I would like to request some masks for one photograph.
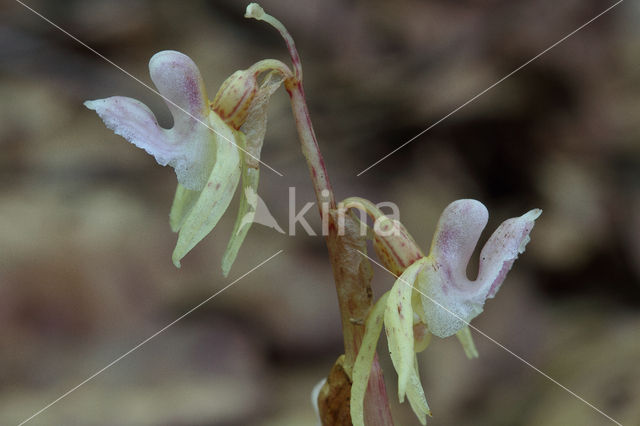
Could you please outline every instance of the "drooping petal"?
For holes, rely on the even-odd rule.
[[[420,379],[418,365],[417,357],[414,353],[413,367],[407,385],[407,398],[412,409],[422,425],[426,425],[426,417],[427,415],[431,416],[431,412],[426,399]]]
[[[181,259],[214,228],[229,205],[239,181],[241,172],[239,151],[238,146],[244,146],[242,134],[233,130],[215,113],[211,112],[209,118],[211,126],[217,130],[217,144],[216,161],[205,187],[197,195],[197,199],[182,220],[182,224],[179,230],[178,240],[172,256],[174,264],[179,268]],[[184,203],[192,202],[189,196]],[[179,217],[176,213],[176,221],[180,223]]]
[[[493,296],[519,253],[523,251],[536,218],[541,214],[540,210],[533,210],[518,218],[509,219],[502,224],[490,238],[481,254],[480,269],[477,280],[471,282],[466,275],[468,262],[488,217],[486,208],[480,202],[473,200],[459,200],[449,205],[441,216],[428,258],[429,264],[418,276],[418,287],[423,296],[422,301],[425,319],[430,330],[435,335],[444,338],[457,333],[482,311],[486,299]]]
[[[257,198],[257,191],[259,179],[259,169],[250,168],[245,162],[242,167],[242,192],[237,216],[229,243],[228,244],[222,259],[222,271],[224,276],[227,276],[236,258],[240,248],[254,220],[256,212],[258,199]]]
[[[246,118],[239,130],[244,133],[246,137],[246,150],[251,155],[246,158],[247,163],[252,167],[256,168],[260,165],[257,160],[259,159],[267,127],[267,108],[271,97],[284,81],[278,71],[271,71],[266,75],[250,105]]]
[[[414,338],[414,351],[417,353],[423,352],[429,345],[431,341],[431,334],[425,324],[421,322],[414,322],[413,330]],[[421,310],[421,306],[418,308]]]
[[[257,206],[257,197],[254,204],[248,197],[257,196],[259,180],[259,159],[266,131],[267,119],[267,107],[270,98],[283,82],[282,78],[274,72],[267,75],[254,96],[246,114],[246,118],[239,130],[245,135],[245,152],[242,152],[243,165],[242,180],[242,196],[236,221],[232,235],[224,254],[222,264],[223,275],[227,276],[236,258],[240,248],[253,222]]]
[[[367,317],[364,336],[352,370],[352,382],[350,402],[350,413],[353,426],[364,426],[364,400],[373,361],[375,356],[377,343],[381,332],[386,304],[389,293],[385,293],[371,309]]]
[[[136,100],[120,96],[85,102],[87,108],[95,110],[109,128],[129,141],[154,156],[158,164],[173,166],[179,181],[185,188],[192,190],[200,190],[205,184],[215,161],[215,142],[214,133],[208,126],[209,109],[204,84],[196,65],[188,56],[175,51],[162,51],[153,56],[149,63],[150,75],[159,92],[163,96],[174,119],[174,126],[170,129],[163,129],[159,126],[155,117],[148,107]]]
[[[460,330],[456,334],[456,335],[461,344],[466,355],[469,359],[478,358],[479,355],[475,346],[470,330],[469,326],[465,326]]]
[[[189,212],[190,212],[198,198],[200,191],[195,191],[189,190],[180,184],[178,184],[177,187],[170,213],[170,227],[173,232],[178,232],[181,228],[185,221]]]
[[[398,278],[389,293],[384,319],[389,349],[392,361],[398,375],[398,394],[400,402],[403,402],[409,380],[413,370],[413,360],[415,355],[414,344],[414,333],[413,326],[414,316],[412,302],[413,286],[417,276],[425,264],[426,259],[422,258],[410,265]]]

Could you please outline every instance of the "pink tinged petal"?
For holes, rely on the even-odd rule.
[[[216,159],[216,135],[209,123],[209,105],[204,83],[196,64],[187,56],[177,51],[162,51],[154,55],[150,60],[149,65],[150,75],[159,92],[163,95],[174,120],[174,127],[166,132],[170,135],[169,142],[174,148],[176,154],[169,164],[174,168],[180,184],[190,190],[201,190],[207,182],[214,163]]]
[[[487,291],[487,298],[493,298],[499,289],[513,263],[519,255],[525,251],[525,246],[530,240],[529,235],[534,225],[534,221],[541,215],[542,211],[539,209],[534,209],[519,217],[510,219],[501,224],[489,239],[482,250],[480,260],[478,280]]]
[[[433,334],[440,337],[447,337],[457,333],[482,311],[486,298],[494,296],[519,253],[523,251],[536,218],[541,214],[540,210],[533,210],[522,216],[505,221],[490,238],[481,253],[480,269],[477,280],[471,282],[466,275],[467,265],[488,218],[487,210],[480,202],[473,200],[459,200],[448,206],[441,216],[428,260],[430,265],[424,268],[417,279],[419,290],[423,293],[422,302],[426,323]]]
[[[190,132],[192,127],[197,126],[198,120],[206,121],[209,114],[206,92],[202,78],[196,65],[188,56],[176,51],[162,51],[157,53],[149,60],[150,77],[162,95],[171,102],[166,103],[175,120],[174,129],[179,132]]]
[[[146,105],[139,101],[128,97],[115,96],[109,98],[83,102],[86,107],[97,112],[107,127],[133,144],[155,156],[158,163],[164,166],[168,164],[174,153],[172,147],[167,142],[167,131],[159,126],[154,115]]]
[[[455,201],[447,206],[440,217],[432,243],[430,257],[437,259],[445,269],[453,274],[455,280],[466,279],[466,269],[481,234],[488,221],[488,211],[483,204],[475,200],[465,199]]]
[[[186,189],[199,190],[203,188],[215,161],[215,144],[214,133],[208,126],[208,112],[207,97],[203,82],[198,69],[194,62],[184,54],[173,51],[162,51],[153,56],[149,63],[151,77],[159,92],[163,96],[174,119],[174,126],[170,129],[162,129],[151,111],[143,103],[123,96],[85,102],[85,106],[96,111],[108,127],[135,145],[153,155],[159,164],[173,166],[179,181]]]

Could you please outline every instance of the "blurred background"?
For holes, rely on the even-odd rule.
[[[441,210],[454,199],[475,198],[486,204],[492,217],[480,243],[504,220],[536,207],[545,210],[532,233],[532,240],[495,300],[489,301],[474,325],[626,426],[640,423],[640,50],[639,3],[623,3],[361,176],[355,175],[610,6],[612,2],[576,0],[360,1],[333,0],[293,2],[266,0],[261,4],[287,26],[297,42],[305,72],[305,86],[312,117],[338,199],[355,195],[398,204],[404,224],[426,251]],[[338,309],[330,267],[322,238],[307,236],[300,227],[294,238],[257,225],[250,232],[228,280],[222,277],[219,265],[235,219],[236,199],[216,230],[186,257],[179,271],[170,262],[176,237],[169,228],[168,214],[176,184],[175,174],[106,128],[96,114],[82,106],[82,101],[123,94],[144,101],[167,128],[173,121],[160,98],[13,0],[0,6],[0,424],[16,425],[280,249],[284,252],[29,422],[35,425],[315,425],[309,394],[342,351]],[[29,0],[27,4],[150,85],[147,62],[155,52],[171,48],[188,54],[200,67],[211,98],[226,76],[263,58],[289,59],[283,43],[272,27],[243,18],[245,1],[100,0],[53,1]],[[434,415],[429,425],[605,425],[613,423],[482,336],[474,335],[481,357],[469,362],[455,339],[436,339],[419,358],[424,387]],[[284,90],[279,92],[271,103],[263,160],[285,175],[280,177],[263,167],[259,193],[277,220],[287,228],[289,186],[295,188],[299,208],[314,197]],[[397,384],[383,338],[379,348],[397,425],[418,425],[407,405],[395,402]],[[390,288],[393,278],[374,266],[376,296]],[[321,228],[314,208],[306,216],[318,233]]]

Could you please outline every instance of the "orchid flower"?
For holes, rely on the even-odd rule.
[[[398,277],[392,289],[380,298],[368,314],[364,338],[353,368],[351,403],[351,415],[354,426],[363,426],[363,400],[379,335],[384,324],[392,361],[398,376],[398,395],[401,403],[406,395],[413,410],[422,424],[426,424],[426,414],[431,415],[420,380],[416,354],[427,348],[432,334],[441,338],[457,335],[469,359],[478,356],[469,328],[469,322],[481,313],[486,299],[494,297],[518,255],[524,251],[535,221],[542,212],[537,208],[519,217],[504,221],[491,236],[481,251],[478,276],[474,281],[468,279],[466,273],[467,266],[481,233],[488,221],[488,211],[482,203],[474,200],[458,200],[446,207],[439,220],[428,257],[424,256],[402,224],[383,215],[368,201],[356,198],[345,200],[345,208],[362,208],[375,219],[374,248],[385,267]]]
[[[154,55],[149,62],[150,76],[173,116],[174,126],[170,129],[161,128],[151,110],[144,104],[134,99],[118,96],[85,102],[86,107],[96,111],[107,127],[153,156],[160,165],[173,167],[177,176],[178,184],[170,216],[170,224],[173,231],[179,233],[177,243],[171,259],[178,268],[181,259],[214,228],[227,208],[241,179],[243,188],[237,221],[222,262],[223,274],[227,276],[250,226],[255,207],[243,194],[256,192],[258,187],[260,154],[266,130],[266,107],[271,96],[291,73],[287,66],[276,60],[262,60],[246,70],[236,71],[223,84],[212,102],[208,100],[204,82],[196,65],[187,55],[174,51],[163,51]],[[266,73],[260,83],[258,77]]]

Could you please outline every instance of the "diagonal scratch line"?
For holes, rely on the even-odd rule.
[[[22,426],[81,387],[135,351],[168,329],[217,296],[227,289],[247,276],[283,252],[283,250],[280,250],[257,265],[215,293],[204,300],[164,327],[145,339],[135,346],[115,359],[105,366],[91,375],[81,382],[21,422],[17,426]]]
[[[375,162],[357,174],[358,177],[377,165],[436,126],[457,112],[476,100],[489,91],[501,83],[521,70],[525,67],[562,43],[580,31],[623,2],[625,0],[620,0],[609,7],[562,38],[541,52],[518,67],[485,89],[458,107],[453,110],[421,132]]]
[[[233,145],[281,177],[284,175],[279,172],[235,143],[200,119],[196,117],[180,106],[160,93],[156,90],[111,60],[94,49],[35,10],[21,1],[19,0],[14,0],[39,17],[95,54],[139,83],[152,92],[164,99],[168,103],[179,109],[190,117],[206,127],[220,137]]]
[[[399,277],[392,272],[383,265],[379,263],[362,251],[358,250],[359,253],[384,270],[399,280],[404,284],[410,287],[417,292],[428,299],[436,305],[462,322],[467,326],[471,328],[516,358],[520,361],[534,370],[546,378],[553,383],[560,387],[579,400],[611,421],[619,426],[623,426],[623,425],[589,402],[582,397],[553,378],[520,356],[515,353],[499,342],[462,318],[437,301],[432,298],[421,291],[401,277]]]

